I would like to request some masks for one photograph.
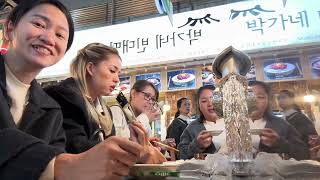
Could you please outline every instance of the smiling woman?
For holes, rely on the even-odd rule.
[[[37,6],[31,11],[26,12],[22,17],[22,13],[12,13],[9,17],[10,21],[7,21],[4,32],[4,38],[5,42],[10,42],[9,52],[6,56],[8,66],[12,68],[13,71],[19,71],[18,69],[24,69],[24,73],[17,73],[17,78],[28,84],[34,79],[33,76],[37,75],[43,68],[48,67],[58,62],[64,55],[66,51],[71,45],[73,38],[73,33],[68,32],[74,30],[69,28],[74,25],[68,25],[73,22],[69,18],[65,18],[65,14],[53,5],[48,5],[42,4]],[[12,54],[13,50],[17,53]],[[35,72],[30,75],[29,72]],[[50,17],[52,14],[55,18]],[[25,7],[26,11],[27,7]]]
[[[79,154],[71,154],[65,153],[65,133],[62,126],[63,120],[60,106],[43,91],[35,79],[36,75],[44,68],[57,63],[71,46],[73,39],[74,30],[71,16],[69,12],[59,0],[29,0],[20,2],[9,15],[4,27],[4,42],[10,45],[8,52],[0,57],[0,145],[0,176],[0,180],[23,179],[37,180],[50,179],[117,179],[128,174],[129,168],[135,164],[140,157],[143,147],[139,144],[124,138],[112,137],[83,153]],[[93,63],[87,67],[91,74],[99,74],[102,70]],[[104,64],[104,66],[115,78],[120,68]],[[143,134],[138,125],[132,127],[143,138]],[[111,85],[103,89],[107,93],[113,89]],[[115,61],[120,64],[119,56],[114,56]],[[78,113],[79,109],[75,108],[74,112]],[[86,173],[81,172],[84,168]],[[94,96],[89,92],[89,96]]]

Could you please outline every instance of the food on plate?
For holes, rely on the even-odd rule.
[[[210,74],[210,72],[204,71],[203,70],[201,77],[203,78],[201,79],[206,79]]]
[[[266,75],[271,76],[279,75],[283,76],[287,76],[294,72],[297,67],[296,66],[296,65],[289,63],[272,63],[274,64],[267,65],[264,69],[264,70],[266,73]]]
[[[177,75],[176,75],[171,79],[174,85],[178,86],[182,86],[187,85],[187,83],[191,82],[195,79],[195,75],[188,73],[181,73]]]
[[[285,63],[273,63],[272,65],[271,63],[271,68],[276,70],[281,69],[286,69],[287,68],[287,64]]]
[[[119,83],[118,87],[117,85],[114,90],[111,94],[114,95],[118,94],[120,91],[126,94],[127,93],[129,93],[130,88],[130,84],[122,84],[122,81],[120,85]]]
[[[149,79],[145,79],[150,82],[154,85],[157,86],[160,82],[161,81],[157,78],[147,78]]]
[[[214,82],[213,81],[214,74],[213,76],[212,72],[207,71],[203,71],[201,77],[202,77],[202,81],[206,83]]]
[[[190,76],[190,74],[188,73],[182,73],[178,74],[177,78],[180,80],[188,79]]]
[[[124,91],[124,90],[128,89],[129,85],[127,84],[122,84],[119,86],[120,90],[120,91]]]

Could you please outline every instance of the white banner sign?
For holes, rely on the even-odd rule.
[[[262,0],[260,1],[250,1],[235,3],[177,14],[173,15],[173,28],[166,16],[116,25],[75,32],[75,39],[71,48],[62,60],[54,66],[46,69],[42,72],[39,77],[55,76],[68,73],[70,61],[75,57],[77,51],[89,43],[96,42],[100,42],[117,48],[121,54],[124,67],[131,67],[154,64],[161,64],[175,61],[182,62],[186,59],[196,59],[200,57],[212,56],[220,52],[227,47],[231,45],[240,50],[251,50],[269,48],[274,48],[291,45],[297,45],[305,43],[316,43],[320,42],[320,0],[290,0],[284,5],[282,1],[278,0]]]

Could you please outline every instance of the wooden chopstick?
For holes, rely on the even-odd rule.
[[[180,151],[177,149],[162,143],[157,141],[151,141],[154,143],[164,147],[168,149],[168,150],[172,150],[178,152]]]
[[[320,145],[318,145],[314,147],[309,150],[312,151],[320,149]]]

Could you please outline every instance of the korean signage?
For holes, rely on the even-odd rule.
[[[75,33],[75,39],[71,48],[61,62],[54,66],[42,72],[42,75],[54,73],[68,72],[68,65],[79,49],[92,42],[100,42],[117,48],[121,55],[122,61],[124,67],[134,67],[144,65],[148,65],[163,64],[169,62],[182,62],[187,59],[194,59],[207,57],[217,54],[227,47],[231,45],[240,50],[246,51],[285,46],[295,46],[301,44],[320,42],[320,8],[318,0],[293,0],[287,1],[285,6],[282,1],[259,0],[261,1],[247,1],[235,3],[182,13],[173,15],[173,27],[165,16],[122,24],[80,31]]]

